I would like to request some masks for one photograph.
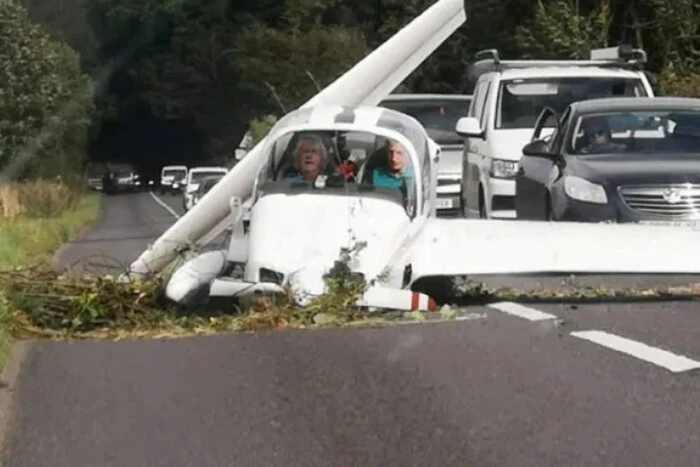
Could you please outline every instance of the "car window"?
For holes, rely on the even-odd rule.
[[[517,79],[503,80],[499,87],[498,105],[496,119],[496,128],[502,129],[533,128],[540,113],[545,106],[549,106],[558,112],[562,112],[573,102],[589,99],[616,96],[648,96],[640,78],[621,78],[595,77],[581,78],[557,77],[544,79]]]
[[[641,110],[635,111],[602,112],[584,115],[578,118],[568,149],[571,154],[581,155],[594,154],[628,154],[653,153],[662,158],[670,154],[681,153],[700,154],[700,112],[684,110],[680,111],[668,110]]]
[[[421,99],[393,100],[383,101],[380,106],[393,109],[412,116],[423,125],[431,138],[439,144],[459,144],[462,140],[460,136],[455,133],[455,128],[457,121],[468,113],[470,100],[463,99],[435,98],[437,99]]]

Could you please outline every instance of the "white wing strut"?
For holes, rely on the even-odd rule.
[[[406,26],[304,105],[309,106],[321,104],[357,105],[376,105],[405,79],[466,20],[463,0],[439,0]],[[262,162],[259,156],[264,140],[259,143],[217,184],[184,216],[174,224],[147,250],[131,265],[131,273],[146,274],[160,271],[176,258],[178,248],[184,245],[201,242],[204,236],[209,241],[225,229],[228,223],[229,201],[233,195],[246,200],[251,194],[253,182]]]

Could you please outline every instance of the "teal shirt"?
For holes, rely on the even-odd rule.
[[[412,175],[406,167],[398,178],[390,173],[387,168],[378,168],[373,171],[372,176],[372,181],[375,186],[394,188],[400,188],[405,183],[410,186]]]

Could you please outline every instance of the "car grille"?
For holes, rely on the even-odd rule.
[[[636,186],[627,186],[619,187],[618,191],[624,203],[635,212],[649,216],[678,219],[695,219],[700,218],[700,185],[692,184],[680,184],[678,185]]]

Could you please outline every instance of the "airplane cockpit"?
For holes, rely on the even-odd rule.
[[[417,208],[417,178],[410,146],[389,137],[364,131],[335,129],[331,130],[303,130],[286,133],[267,146],[267,160],[258,176],[254,199],[269,193],[310,193],[383,198],[400,203],[412,218]]]

